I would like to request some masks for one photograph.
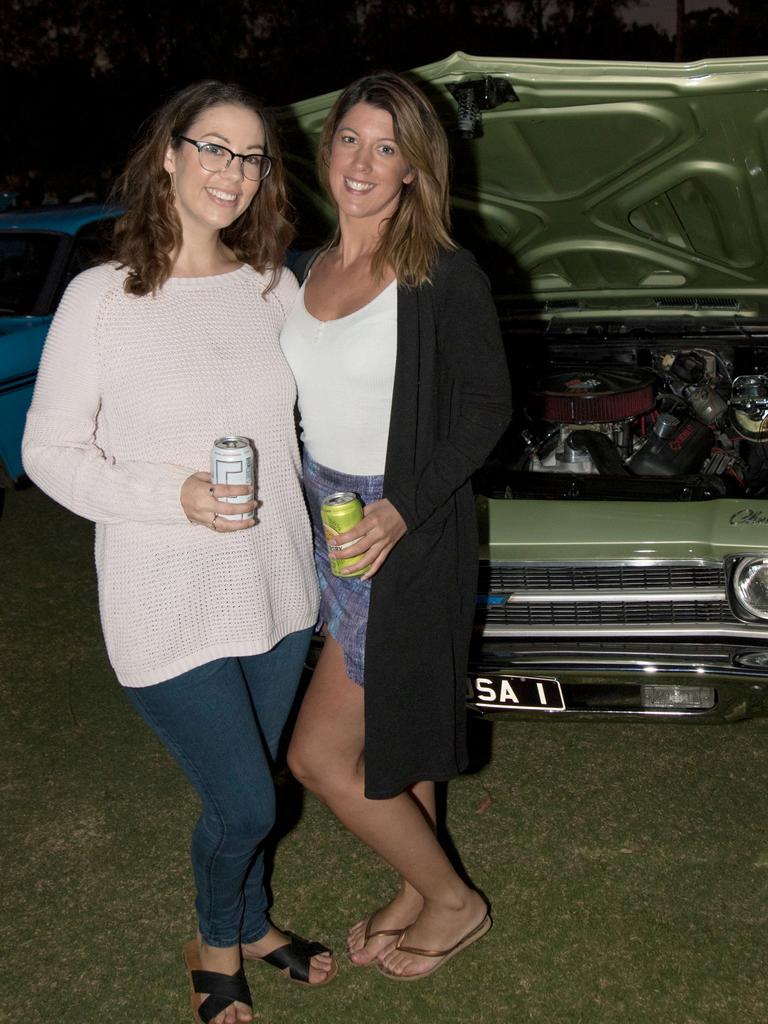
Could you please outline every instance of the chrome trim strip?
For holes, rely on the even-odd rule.
[[[589,708],[567,708],[558,712],[559,716],[579,716],[597,719],[606,718],[610,716],[626,718],[636,717],[691,718],[708,716],[714,718],[722,719],[723,715],[716,704],[713,708],[680,710],[676,708],[662,709],[641,708],[625,709],[607,707]],[[540,716],[544,709],[532,711],[508,707],[503,710],[495,707],[489,707],[485,710],[486,706],[468,699],[467,706],[470,710],[490,716],[516,716],[521,718],[525,716]]]
[[[549,603],[581,603],[585,602],[602,603],[617,602],[630,603],[677,602],[709,602],[726,600],[725,588],[703,587],[695,590],[681,591],[654,589],[627,590],[621,591],[599,590],[564,590],[538,591],[530,590],[513,592],[507,597],[506,604]],[[489,591],[494,595],[501,596],[497,591]]]
[[[665,669],[676,670],[682,667],[693,666],[718,670],[724,667],[733,667],[731,653],[724,651],[715,654],[682,652],[677,657],[666,652],[655,654],[652,648],[647,654],[639,654],[635,652],[590,650],[577,654],[564,653],[554,649],[543,652],[525,652],[513,648],[508,651],[481,652],[479,660],[491,672],[498,673],[502,665],[513,664],[517,667],[543,666],[555,663],[562,669],[596,665],[618,664],[641,668],[652,665]],[[759,666],[738,666],[746,674],[753,674],[752,669]],[[768,670],[768,659],[764,668]],[[474,675],[481,674],[479,669]]]
[[[694,558],[686,559],[634,558],[627,560],[583,560],[544,562],[536,559],[526,560],[480,559],[479,564],[482,569],[495,567],[506,568],[519,568],[568,569],[572,570],[615,567],[626,568],[691,567],[708,567],[715,568],[722,567],[723,561],[719,559]],[[737,552],[739,558],[742,552]]]
[[[674,636],[679,637],[718,637],[768,640],[768,622],[763,628],[756,628],[754,624],[739,624],[705,623],[687,625],[683,624],[653,624],[643,625],[619,624],[613,628],[602,626],[594,627],[576,624],[569,625],[553,624],[542,626],[523,624],[518,627],[505,624],[489,624],[482,627],[482,636],[494,639],[545,637],[593,637],[610,638]]]

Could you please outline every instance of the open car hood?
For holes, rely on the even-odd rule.
[[[765,179],[768,162],[768,58],[727,59],[683,65],[479,58],[459,53],[412,72],[434,102],[449,133],[454,163],[452,192],[455,237],[474,251],[492,278],[497,296],[519,307],[569,315],[673,313],[681,310],[704,316],[768,317],[768,186]],[[282,112],[289,168],[298,184],[300,209],[314,191],[311,145],[337,93],[297,103]],[[315,213],[326,219],[331,210],[315,201]],[[462,104],[464,136],[458,131],[459,109]],[[473,131],[473,103],[480,109]]]

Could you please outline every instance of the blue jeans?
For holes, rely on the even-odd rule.
[[[263,843],[275,823],[275,802],[272,767],[279,740],[297,691],[312,632],[312,628],[287,635],[272,650],[257,656],[219,659],[150,687],[126,688],[128,697],[184,771],[202,801],[202,812],[192,835],[191,854],[197,890],[196,906],[201,934],[208,945],[224,947],[258,940],[268,932],[267,899],[263,882]]]

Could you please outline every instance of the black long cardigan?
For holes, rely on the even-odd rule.
[[[397,354],[383,493],[402,515],[408,529],[372,580],[365,655],[365,791],[368,798],[390,798],[418,780],[447,780],[467,767],[465,681],[477,583],[477,529],[470,475],[481,466],[509,421],[511,406],[508,370],[488,281],[468,250],[443,251],[432,275],[432,283],[413,289],[398,287]]]

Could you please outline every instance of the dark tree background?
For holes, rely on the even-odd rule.
[[[108,165],[120,165],[142,119],[166,96],[188,82],[209,76],[242,82],[274,106],[340,87],[369,68],[405,69],[443,58],[456,50],[491,56],[586,58],[651,61],[675,59],[675,38],[635,19],[642,15],[643,0],[413,0],[360,0],[343,4],[313,0],[189,0],[182,6],[165,0],[1,0],[3,58],[0,62],[0,93],[6,98],[0,128],[0,178],[38,168],[47,185],[65,196]],[[768,25],[763,0],[729,0],[728,10],[713,8],[687,13],[682,34],[682,59],[756,54],[768,51]]]

